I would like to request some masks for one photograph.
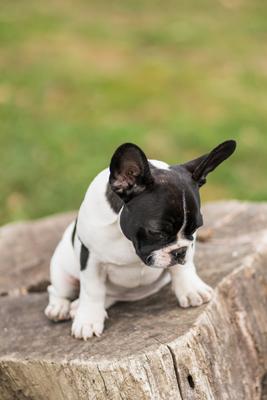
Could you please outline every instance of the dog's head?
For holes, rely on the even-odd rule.
[[[159,168],[149,162],[145,154],[138,146],[128,143],[121,145],[115,152],[111,160],[109,181],[111,189],[120,197],[124,204],[120,216],[120,225],[123,233],[133,244],[137,254],[145,264],[154,267],[166,268],[173,265],[185,263],[188,247],[192,245],[196,231],[203,223],[200,208],[199,188],[206,182],[206,176],[234,152],[236,145],[235,141],[229,140],[219,145],[209,153],[184,164],[171,166],[167,168]]]

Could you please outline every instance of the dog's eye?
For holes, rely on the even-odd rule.
[[[165,233],[161,231],[155,231],[148,229],[148,232],[147,230],[148,235],[154,237],[152,238],[162,239],[166,238],[166,233]]]

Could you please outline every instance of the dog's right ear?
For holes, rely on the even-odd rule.
[[[113,191],[122,198],[123,201],[127,202],[153,184],[153,177],[152,177],[147,158],[142,150],[134,144],[129,143],[125,143],[117,149],[112,157],[110,165],[110,173],[109,182]]]

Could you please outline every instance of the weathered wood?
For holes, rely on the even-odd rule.
[[[97,399],[154,399],[229,399],[233,400],[259,399],[264,396],[267,366],[267,205],[233,202],[209,204],[204,210],[204,219],[212,234],[197,246],[197,262],[201,276],[216,289],[214,298],[210,304],[198,308],[180,309],[169,287],[164,288],[161,292],[142,301],[115,305],[110,309],[105,331],[102,337],[83,342],[70,337],[70,322],[56,324],[47,320],[42,313],[48,299],[46,293],[31,293],[17,297],[7,296],[0,298],[0,400],[27,399]],[[22,264],[23,275],[28,266],[37,278],[32,278],[31,285],[47,277],[49,257],[63,228],[73,216],[67,216],[61,225],[50,219],[48,231],[50,247],[40,247],[43,220],[33,223],[36,229],[27,241],[27,235],[19,224],[20,232],[16,234],[16,225],[12,225],[14,240],[9,236],[16,258],[8,257],[10,249],[3,244],[7,242],[6,235],[0,235],[1,254],[6,264],[0,263],[0,287],[3,292],[7,281],[9,292],[19,287],[29,287],[27,279],[21,280],[19,271]],[[21,264],[22,250],[16,251],[21,236],[27,249],[27,257]],[[8,277],[11,268],[5,269],[5,265],[14,266],[18,280]],[[43,260],[41,267],[31,261],[39,256]],[[39,247],[35,249],[35,236],[38,236]],[[42,268],[42,278],[40,274],[34,271]]]
[[[7,295],[17,295],[25,293],[28,291],[36,291],[45,290],[49,277],[49,260],[54,249],[61,236],[64,229],[75,217],[76,212],[70,212],[34,221],[9,224],[0,228],[0,296]]]

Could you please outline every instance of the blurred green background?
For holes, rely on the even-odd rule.
[[[236,154],[209,177],[208,183],[202,190],[203,201],[225,198],[267,200],[266,170],[267,166],[267,3],[261,0],[185,0],[181,1],[127,0],[114,1],[90,0],[39,2],[32,0],[2,0],[0,18],[0,157],[1,174],[0,185],[0,223],[19,219],[34,218],[79,207],[87,186],[96,173],[108,165],[111,156],[116,147],[123,142],[131,141],[141,145],[150,158],[162,159],[170,163],[182,162],[205,152],[227,138],[234,138],[239,142]]]

